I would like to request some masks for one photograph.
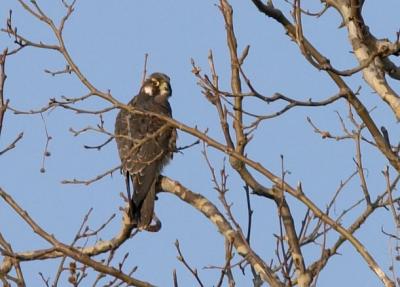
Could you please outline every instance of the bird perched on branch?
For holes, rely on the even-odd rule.
[[[127,183],[128,195],[130,203],[130,215],[134,223],[138,229],[146,230],[150,226],[153,216],[157,189],[157,181],[162,169],[172,157],[175,150],[176,136],[176,130],[154,114],[150,116],[149,112],[168,117],[172,117],[171,109],[168,99],[172,93],[170,82],[170,78],[166,75],[161,73],[152,73],[144,82],[138,95],[133,98],[128,104],[134,111],[121,110],[117,116],[115,126],[115,137],[122,164],[122,169],[127,178]],[[131,197],[130,193],[129,182],[131,179],[134,191]]]

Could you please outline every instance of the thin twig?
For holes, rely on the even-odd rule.
[[[115,167],[110,169],[103,173],[98,175],[95,177],[91,179],[85,180],[71,179],[73,180],[62,180],[61,183],[64,184],[80,184],[89,185],[103,178],[108,175],[112,176],[113,173],[121,168],[121,165],[119,165]]]
[[[143,85],[147,75],[147,67],[148,57],[148,53],[145,53],[144,59],[144,63],[142,77],[142,82],[141,80],[142,85]]]
[[[7,152],[8,151],[14,149],[16,147],[16,143],[22,139],[24,134],[22,133],[24,132],[21,132],[12,143],[11,143],[4,149],[0,151],[0,156]]]
[[[177,250],[178,254],[178,255],[177,259],[187,268],[194,277],[199,285],[199,286],[204,287],[204,286],[199,276],[197,269],[193,269],[187,262],[184,257],[180,249],[179,241],[177,239],[175,242],[175,246]]]

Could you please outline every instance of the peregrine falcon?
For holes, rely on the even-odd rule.
[[[162,169],[172,157],[175,150],[176,136],[176,130],[164,121],[154,116],[145,115],[139,113],[148,111],[169,117],[172,117],[172,112],[168,99],[172,93],[170,82],[170,78],[166,75],[161,73],[152,73],[144,82],[138,94],[127,104],[139,112],[137,113],[131,113],[123,109],[118,113],[115,124],[115,137],[122,165],[122,169],[127,178],[128,197],[130,197],[129,182],[131,179],[134,191],[130,199],[130,215],[134,223],[138,229],[145,230],[150,226],[153,217],[154,207],[154,203],[156,196],[157,181]]]

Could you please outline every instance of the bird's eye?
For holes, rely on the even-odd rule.
[[[161,83],[157,80],[153,79],[152,81],[154,85],[154,86],[158,87],[160,84]]]

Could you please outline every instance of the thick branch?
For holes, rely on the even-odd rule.
[[[229,50],[231,62],[231,86],[233,94],[241,94],[240,68],[240,62],[237,53],[237,42],[234,30],[233,21],[233,10],[231,6],[227,0],[220,0],[220,8],[224,18],[226,32],[227,42]],[[236,132],[236,151],[243,154],[246,143],[246,139],[243,131],[242,110],[242,98],[238,97],[234,101],[235,110],[234,125],[233,125]]]
[[[173,194],[177,196],[182,200],[193,206],[209,219],[211,220],[221,234],[230,242],[232,242],[235,248],[242,257],[246,258],[263,280],[272,286],[284,286],[274,274],[272,271],[260,257],[250,248],[243,235],[236,231],[214,205],[203,196],[192,192],[183,186],[178,182],[163,176],[161,183],[162,190]]]
[[[364,123],[373,137],[379,149],[386,157],[394,168],[400,173],[400,159],[386,143],[386,142],[375,123],[371,117],[368,111],[362,103],[344,81],[340,76],[331,71],[327,71],[328,74],[338,87],[340,91],[345,93],[348,101],[355,109],[357,113]],[[255,6],[263,13],[269,17],[271,17],[284,26],[290,38],[296,41],[296,28],[284,15],[280,10],[273,7],[272,4],[264,4],[259,0],[252,0]],[[303,43],[304,47],[308,52],[316,61],[318,64],[322,65],[326,62],[326,58],[303,36]]]
[[[383,61],[382,60],[393,54],[398,54],[400,51],[400,42],[391,43],[387,40],[378,40],[372,35],[361,14],[361,5],[359,0],[352,0],[350,7],[347,3],[340,1],[325,1],[329,4],[336,8],[341,15],[348,30],[348,34],[349,40],[353,48],[354,53],[361,65],[368,62],[374,54],[380,54],[381,56],[374,59],[363,71],[363,75],[365,80],[373,90],[377,92],[380,97],[390,106],[397,119],[400,120],[400,97],[390,86],[385,77],[385,71],[388,64],[389,60]]]

